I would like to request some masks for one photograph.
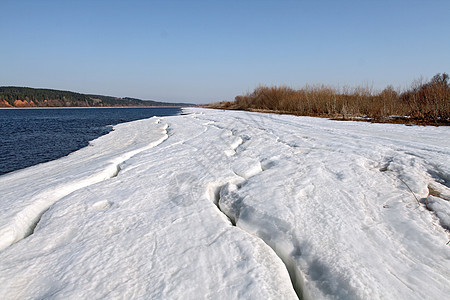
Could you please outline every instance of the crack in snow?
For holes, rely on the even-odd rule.
[[[286,255],[280,252],[274,244],[268,242],[263,238],[248,231],[241,227],[237,225],[237,220],[239,216],[240,209],[239,205],[233,207],[233,211],[235,214],[231,213],[225,209],[221,206],[222,202],[223,192],[227,193],[231,185],[237,188],[241,188],[239,186],[229,183],[217,187],[218,192],[215,193],[215,197],[213,201],[216,205],[219,211],[225,216],[226,216],[232,225],[251,235],[256,237],[266,244],[273,250],[274,254],[278,256],[285,266],[288,272],[289,276],[291,280],[292,286],[299,299],[307,298],[303,293],[300,275],[301,274],[299,269],[296,265],[294,260]],[[294,251],[297,256],[302,254],[300,248],[298,248]]]
[[[230,221],[231,225],[259,239],[271,248],[276,256],[278,256],[285,266],[291,280],[292,286],[296,294],[299,299],[308,299],[307,295],[304,295],[303,282],[301,275],[302,274],[295,262],[295,257],[301,256],[301,249],[297,245],[292,253],[282,253],[277,245],[268,241],[262,237],[250,232],[244,228],[240,227],[237,223],[241,209],[242,199],[235,201],[235,199],[227,203],[227,196],[238,190],[251,178],[259,173],[264,171],[271,167],[268,163],[263,169],[261,162],[258,161],[259,165],[259,172],[251,169],[244,172],[237,172],[233,171],[236,175],[242,179],[228,182],[224,184],[218,185],[210,184],[207,190],[210,199],[221,213]],[[245,177],[238,173],[244,173]]]

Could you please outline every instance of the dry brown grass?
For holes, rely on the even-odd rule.
[[[317,116],[344,119],[350,119],[362,117],[377,121],[389,122],[402,120],[415,123],[448,125],[450,121],[450,89],[449,76],[445,73],[434,76],[428,83],[421,80],[413,82],[410,88],[402,92],[395,90],[391,85],[378,92],[369,87],[346,87],[339,89],[324,85],[305,86],[301,89],[297,90],[284,86],[259,86],[253,92],[237,96],[233,102],[223,102],[211,104],[207,106],[214,108],[278,112],[309,116]]]

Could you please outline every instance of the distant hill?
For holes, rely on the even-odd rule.
[[[159,102],[147,100],[142,100],[128,97],[122,98],[109,96],[82,94],[74,92],[48,89],[38,89],[26,87],[0,87],[0,107],[127,107],[125,106],[134,107],[169,106],[195,106],[194,104],[184,103],[175,103]]]

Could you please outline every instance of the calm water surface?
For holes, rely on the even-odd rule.
[[[120,123],[157,116],[169,116],[181,113],[181,108],[174,108],[72,108],[42,109],[0,109],[0,175],[34,165],[59,158],[88,145],[88,142],[111,131],[113,125]]]

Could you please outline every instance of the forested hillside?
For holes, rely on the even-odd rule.
[[[39,89],[24,87],[0,87],[0,107],[112,107],[131,106],[135,107],[144,106],[193,106],[192,104],[182,103],[172,103],[149,101],[126,97],[122,98],[107,96],[82,94],[74,92],[46,89]]]

